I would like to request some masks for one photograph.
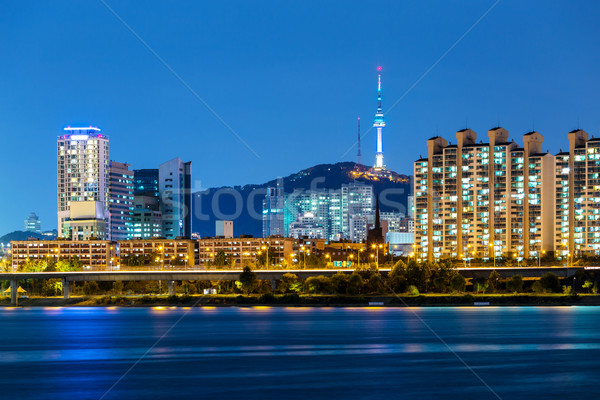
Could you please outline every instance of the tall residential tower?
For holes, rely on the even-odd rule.
[[[107,137],[101,134],[98,127],[70,127],[64,128],[65,133],[57,138],[57,200],[58,236],[68,236],[63,227],[64,223],[70,216],[70,207],[72,202],[90,201],[99,202],[104,211],[103,215],[108,215],[109,161],[109,141]]]

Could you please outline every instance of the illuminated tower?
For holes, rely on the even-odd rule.
[[[379,65],[378,70],[378,106],[374,122],[373,127],[377,129],[377,144],[376,161],[373,169],[382,170],[386,168],[383,162],[383,152],[382,137],[383,127],[385,127],[385,122],[381,104],[382,100],[381,93],[381,68]]]
[[[57,170],[58,236],[68,237],[69,233],[65,229],[64,224],[71,214],[71,204],[77,202],[99,202],[104,216],[108,216],[109,178],[109,140],[107,136],[101,134],[98,127],[70,127],[64,128],[65,133],[57,138]]]

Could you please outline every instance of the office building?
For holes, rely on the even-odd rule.
[[[489,143],[476,142],[477,134],[468,128],[456,133],[457,144],[453,145],[440,137],[433,137],[427,141],[428,155],[414,163],[415,246],[418,258],[432,260],[442,257],[467,258],[517,257],[522,258],[538,257],[544,251],[553,251],[552,235],[554,223],[553,211],[554,207],[554,157],[548,153],[542,153],[543,136],[536,132],[531,132],[523,136],[524,147],[520,147],[513,141],[509,141],[507,131],[499,127],[488,131]]]
[[[179,158],[175,158],[164,163],[159,166],[159,205],[162,216],[162,233],[165,238],[173,239],[179,237],[191,238],[192,212],[192,205],[191,182],[192,167],[191,162],[184,162]]]
[[[109,213],[109,240],[124,240],[132,237],[133,231],[134,190],[133,181],[133,171],[129,170],[130,165],[125,163],[110,161],[109,172],[109,201],[108,205]]]
[[[30,232],[40,234],[42,233],[41,228],[41,223],[39,217],[33,212],[29,214],[29,216],[25,219],[24,224],[24,231],[26,232]]]
[[[159,169],[137,169],[133,171],[134,177],[133,186],[134,184],[134,196],[147,196],[154,197],[158,199],[160,195],[159,190]]]
[[[100,203],[100,207],[104,209],[104,215],[108,215],[109,159],[109,139],[100,133],[100,129],[93,127],[67,127],[64,134],[58,137],[57,142],[57,196],[58,236],[65,237],[64,222],[68,218],[72,202],[91,201]]]

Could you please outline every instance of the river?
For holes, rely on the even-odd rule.
[[[253,307],[209,308],[114,308],[13,308],[0,308],[0,399],[185,399],[208,398],[237,399],[463,399],[600,399],[600,307],[458,307],[436,308],[291,308]]]

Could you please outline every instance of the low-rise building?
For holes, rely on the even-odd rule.
[[[84,269],[103,270],[116,264],[116,250],[115,243],[105,240],[90,240],[82,241],[60,240],[49,241],[37,240],[29,240],[27,241],[17,241],[11,242],[12,254],[12,268],[16,271],[22,264],[30,259],[34,261],[42,260],[50,258],[63,259],[70,259],[77,258],[82,262]]]
[[[165,239],[154,238],[154,239],[118,241],[120,265],[127,265],[130,261],[132,256],[136,256],[141,259],[144,258],[151,265],[163,267],[166,266],[178,265],[193,266],[195,263],[195,241],[190,239]]]
[[[293,251],[294,239],[290,238],[277,237],[263,238],[242,237],[238,238],[206,238],[198,240],[198,261],[200,265],[204,265],[214,263],[215,257],[221,250],[228,259],[234,258],[236,267],[241,267],[245,261],[255,262],[258,257],[266,253],[269,259],[269,264],[279,264],[285,261],[291,263]]]

